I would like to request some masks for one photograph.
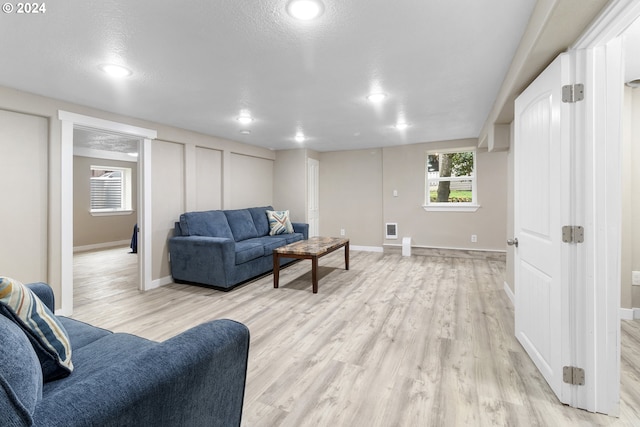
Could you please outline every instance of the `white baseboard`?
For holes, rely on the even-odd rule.
[[[619,311],[621,320],[635,320],[640,319],[640,308],[620,308]]]
[[[505,280],[503,288],[505,292],[513,305],[515,305],[515,296],[513,292],[507,282]]]
[[[66,310],[62,308],[58,309],[56,309],[54,313],[57,316],[63,316],[68,317],[72,315],[72,313],[70,313]]]
[[[377,252],[382,253],[383,251],[383,247],[367,246],[362,246],[350,245],[350,250],[359,251],[373,252]]]
[[[487,252],[498,253],[503,254],[501,253],[506,253],[506,250],[502,250],[481,248],[465,248],[453,247],[437,246],[415,245],[411,245],[411,249],[424,249],[445,250],[462,251]],[[384,243],[383,246],[390,247],[396,247],[401,248],[403,244],[399,243]]]
[[[165,277],[158,279],[152,281],[151,284],[150,288],[146,289],[147,291],[150,290],[158,288],[169,284],[174,283],[173,280],[172,276],[165,276]]]
[[[74,253],[87,251],[99,249],[103,249],[116,247],[121,246],[129,246],[131,241],[129,240],[123,240],[119,241],[109,242],[88,245],[82,246],[76,246],[72,249]]]

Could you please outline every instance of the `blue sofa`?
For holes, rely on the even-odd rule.
[[[67,377],[43,383],[42,367],[27,334],[11,319],[0,313],[0,426],[11,426],[239,426],[242,412],[249,343],[249,331],[244,325],[230,320],[217,320],[204,323],[166,341],[159,343],[125,333],[114,333],[68,318],[57,316],[67,332],[71,346],[74,369]],[[27,285],[52,312],[54,307],[53,293],[48,285],[39,283]]]
[[[292,223],[294,233],[271,236],[269,223],[266,211],[274,209],[270,206],[231,210],[217,210],[183,213],[175,224],[174,236],[169,239],[171,273],[174,281],[207,285],[222,290],[229,290],[243,282],[273,270],[273,249],[291,243],[308,238],[308,224]],[[282,259],[281,265],[293,262],[295,259]]]

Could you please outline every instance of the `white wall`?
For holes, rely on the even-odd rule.
[[[0,110],[0,158],[2,162],[0,185],[1,202],[0,217],[1,242],[0,247],[0,275],[11,277],[24,283],[47,280],[47,258],[49,244],[47,211],[48,207],[48,158],[47,135],[48,123],[46,118],[4,110]]]

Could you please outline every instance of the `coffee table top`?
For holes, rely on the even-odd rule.
[[[275,249],[273,250],[279,254],[287,254],[317,256],[333,250],[344,245],[350,241],[345,238],[324,237],[316,236],[308,239],[296,242]]]

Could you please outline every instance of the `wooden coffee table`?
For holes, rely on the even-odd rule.
[[[318,293],[318,281],[317,276],[318,258],[330,253],[342,247],[345,247],[345,270],[349,270],[349,240],[344,238],[320,237],[312,237],[307,240],[299,241],[273,250],[273,260],[274,266],[273,270],[274,276],[274,288],[278,288],[279,284],[280,258],[312,259],[312,285],[313,293]]]

